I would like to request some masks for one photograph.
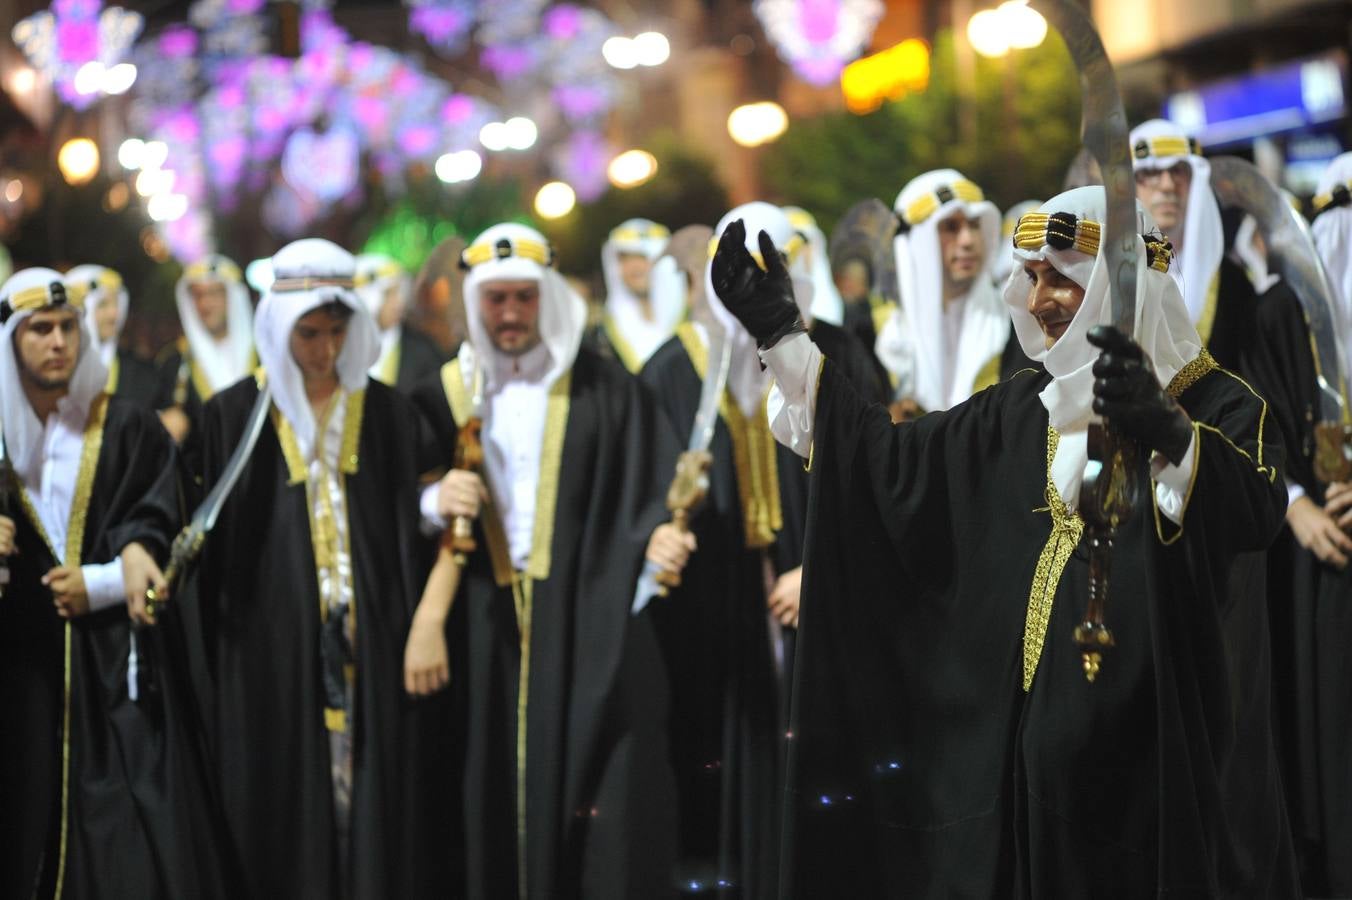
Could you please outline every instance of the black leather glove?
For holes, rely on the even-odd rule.
[[[728,225],[720,239],[711,267],[712,285],[718,298],[756,340],[761,349],[768,349],[789,334],[805,331],[794,296],[793,284],[780,253],[764,229],[759,233],[758,240],[766,268],[762,269],[745,246],[746,234],[744,222],[739,219]]]
[[[1102,350],[1092,369],[1095,376],[1093,410],[1105,418],[1125,435],[1134,439],[1147,448],[1159,452],[1176,466],[1181,463],[1193,437],[1192,420],[1159,383],[1143,350],[1136,342],[1112,326],[1100,325],[1090,329],[1087,336],[1090,343]]]

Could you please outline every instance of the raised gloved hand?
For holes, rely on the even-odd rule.
[[[761,267],[746,247],[746,234],[744,222],[739,219],[728,225],[720,239],[711,267],[712,285],[718,298],[756,340],[761,349],[768,349],[789,334],[805,331],[794,296],[792,281],[780,253],[764,230],[759,233],[758,239],[765,268]]]
[[[1095,376],[1093,410],[1125,435],[1134,439],[1150,450],[1157,451],[1175,465],[1180,465],[1193,437],[1193,425],[1187,414],[1159,383],[1143,350],[1137,343],[1112,326],[1099,325],[1089,329],[1088,340],[1102,351],[1092,370]]]

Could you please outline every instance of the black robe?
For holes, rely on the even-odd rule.
[[[490,505],[474,528],[478,549],[470,556],[448,624],[458,746],[443,749],[458,771],[466,879],[448,894],[473,898],[655,898],[669,895],[675,846],[673,778],[665,754],[666,682],[648,611],[633,616],[631,610],[649,536],[669,516],[662,501],[674,468],[676,441],[635,379],[616,364],[582,347],[569,373],[551,388],[536,512],[553,506],[553,521],[536,523],[537,542],[524,580],[529,584],[528,648],[525,660],[505,538]],[[414,401],[433,428],[443,465],[453,462],[458,427],[444,383],[464,385],[456,360],[414,394]],[[518,777],[525,780],[524,808],[518,811]],[[527,691],[520,692],[521,670],[527,670]],[[517,878],[524,869],[526,884],[522,892]]]
[[[786,706],[775,658],[791,658],[792,629],[785,629],[786,642],[774,647],[767,605],[767,571],[776,578],[801,565],[807,484],[801,460],[774,442],[766,426],[742,425],[746,417],[734,412],[739,435],[748,449],[744,473],[740,476],[727,414],[738,407],[728,392],[709,449],[713,456],[708,497],[691,524],[699,545],[684,573],[682,586],[655,604],[655,615],[672,685],[671,738],[679,795],[681,854],[679,866],[681,888],[692,895],[715,890],[720,879],[735,885],[741,898],[773,897],[778,855],[778,815]],[[700,397],[703,363],[697,368],[681,336],[701,347],[688,325],[654,354],[640,374],[678,435],[689,436]],[[741,492],[769,475],[765,464],[774,466],[782,524],[764,548],[749,547]]]
[[[443,896],[444,887],[429,868],[444,865],[448,841],[445,815],[435,798],[444,781],[428,752],[439,705],[407,698],[402,687],[403,652],[412,612],[421,590],[414,554],[418,539],[417,482],[427,457],[421,421],[407,400],[388,387],[368,379],[357,442],[356,471],[344,475],[353,573],[356,671],[351,728],[353,743],[350,848],[345,872],[337,850],[320,650],[320,603],[303,471],[296,482],[271,417],[203,550],[192,591],[179,602],[194,605],[207,662],[201,700],[229,839],[241,865],[247,898],[375,899]],[[242,433],[259,388],[249,378],[217,394],[205,407],[202,432],[207,487],[214,483]]]
[[[434,376],[445,362],[446,358],[434,341],[423,333],[405,324],[400,335],[399,360],[396,379],[394,385],[402,394],[410,395],[421,383]]]
[[[1035,572],[1056,558],[1050,543],[1048,417],[1037,396],[1048,376],[1027,371],[949,410],[893,427],[884,408],[864,404],[827,361],[817,395],[809,524],[787,800],[784,897],[1295,897],[1297,887],[1268,721],[1266,615],[1226,585],[1235,554],[1265,548],[1282,521],[1281,446],[1263,424],[1264,403],[1223,370],[1181,378],[1175,393],[1199,426],[1196,475],[1181,528],[1154,514],[1150,497],[1117,537],[1107,618],[1116,638],[1095,684],[1087,683],[1070,633],[1083,614],[1088,569],[1082,546],[1074,551],[1056,585],[1030,691],[1024,692],[1024,636]]]
[[[162,704],[162,687],[150,664],[158,634],[138,632],[138,700],[129,698],[128,667],[132,630],[125,605],[119,604],[66,622],[56,615],[50,591],[39,579],[57,563],[35,518],[15,501],[18,554],[10,558],[12,581],[0,603],[0,675],[5,723],[0,738],[0,897],[55,898],[59,871],[62,898],[129,897],[162,898],[228,896],[228,874],[218,855],[198,749],[176,711]],[[77,505],[82,482],[91,484],[83,516],[73,516],[68,540],[79,541],[77,557],[60,563],[109,563],[134,541],[163,562],[179,519],[172,443],[154,416],[115,396],[107,400],[101,443],[92,468],[77,475]]]
[[[156,386],[153,403],[155,409],[162,411],[178,405],[187,418],[190,426],[188,434],[179,448],[179,460],[184,474],[189,496],[194,499],[204,492],[200,491],[203,474],[203,447],[201,435],[204,405],[213,395],[205,374],[189,355],[189,346],[186,337],[181,337],[163,350],[156,358]],[[257,366],[256,353],[252,358],[251,367]]]
[[[871,401],[886,402],[891,392],[887,372],[872,351],[871,346],[866,347],[849,330],[820,320],[814,320],[810,329],[811,340],[821,349],[823,354],[841,366],[845,376],[865,398]]]
[[[142,359],[127,349],[118,348],[111,367],[107,391],[147,410],[155,410],[161,388],[159,380],[160,374],[155,365]]]
[[[1352,681],[1345,664],[1347,640],[1352,637],[1352,573],[1333,570],[1299,545],[1289,527],[1284,527],[1268,559],[1269,609],[1273,638],[1274,722],[1305,893],[1314,896],[1352,896],[1352,776],[1346,757],[1352,742]],[[1301,487],[1313,502],[1323,504],[1324,488],[1314,476],[1314,425],[1320,413],[1315,364],[1307,321],[1298,299],[1285,281],[1279,281],[1258,299],[1257,332],[1246,360],[1245,373],[1255,388],[1267,398],[1286,449],[1286,478]]]
[[[1243,269],[1227,258],[1222,258],[1219,268],[1217,298],[1209,334],[1204,336],[1208,350],[1221,366],[1237,371],[1242,369],[1256,334],[1257,299],[1252,285]]]

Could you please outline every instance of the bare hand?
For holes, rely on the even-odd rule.
[[[1286,515],[1286,520],[1300,545],[1313,553],[1321,562],[1339,569],[1345,568],[1352,553],[1352,540],[1338,525],[1328,511],[1320,507],[1308,497],[1302,496],[1289,506]]]
[[[133,542],[127,545],[120,555],[123,567],[124,592],[129,614],[133,621],[145,625],[155,625],[155,617],[146,606],[145,595],[148,588],[153,588],[160,599],[167,599],[169,587],[161,570],[147,550],[142,545]]]
[[[1339,527],[1347,531],[1352,525],[1352,483],[1340,482],[1333,482],[1328,487],[1325,494],[1324,511],[1337,522]]]
[[[415,615],[409,633],[404,654],[404,685],[407,692],[414,696],[427,696],[444,688],[449,683],[449,664],[444,632],[444,619],[434,616]]]
[[[802,570],[801,566],[785,573],[778,578],[767,600],[767,605],[772,615],[785,627],[797,627],[798,623],[801,588]]]
[[[16,525],[14,520],[4,516],[0,516],[0,557],[9,556],[15,552],[16,546],[15,541]]]
[[[175,406],[159,411],[159,416],[163,425],[175,442],[181,445],[189,434],[191,427],[190,421],[185,412],[179,407]]]
[[[89,610],[89,603],[83,573],[80,567],[60,566],[52,569],[43,576],[42,583],[50,588],[53,594],[53,601],[59,616],[68,619],[86,614]]]
[[[488,501],[487,489],[478,474],[469,471],[453,469],[444,476],[438,485],[437,504],[438,513],[448,521],[456,517],[477,518],[483,504]]]
[[[697,542],[693,533],[680,530],[670,522],[657,527],[652,533],[646,552],[646,559],[670,573],[679,574],[688,563],[690,556],[697,548]]]

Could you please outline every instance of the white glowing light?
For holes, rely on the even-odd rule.
[[[6,185],[4,191],[4,197],[6,201],[12,204],[17,202],[22,198],[23,192],[23,183],[18,179],[12,179]]]
[[[1018,49],[1029,49],[1039,46],[1045,38],[1048,26],[1046,21],[1038,12],[1027,5],[1027,0],[1007,0],[997,10],[1003,20],[1009,46]]]
[[[16,70],[11,74],[10,81],[10,86],[15,93],[25,94],[34,89],[36,85],[37,77],[35,71],[30,68],[24,67]]]
[[[771,101],[763,101],[736,107],[729,116],[727,125],[729,133],[735,142],[743,146],[753,147],[774,141],[787,130],[788,122],[787,114],[781,106]]]
[[[102,86],[104,92],[111,95],[120,95],[129,90],[135,82],[138,74],[136,66],[130,63],[120,63],[107,69],[104,75]]]
[[[480,129],[479,138],[480,142],[488,151],[499,152],[508,149],[510,142],[507,126],[501,122],[489,122]]]
[[[525,150],[534,145],[538,136],[538,128],[531,119],[517,115],[507,120],[504,124],[507,147],[514,150]]]
[[[537,193],[534,202],[535,211],[544,219],[556,219],[566,215],[575,207],[576,197],[574,190],[566,183],[559,181],[553,181],[542,186]]]
[[[76,138],[66,142],[58,151],[57,162],[59,170],[68,183],[77,186],[88,182],[96,175],[100,164],[100,155],[97,145],[89,138]]]
[[[269,290],[275,279],[275,275],[270,258],[253,259],[245,268],[245,281],[256,291],[261,294]]]
[[[146,145],[144,141],[136,138],[131,138],[124,141],[120,146],[118,152],[118,162],[124,168],[130,170],[140,169],[144,161]]]
[[[135,186],[137,193],[144,197],[149,197],[169,193],[173,188],[176,174],[170,170],[145,168],[137,176],[135,180]]]
[[[143,154],[141,162],[142,168],[158,169],[162,167],[167,160],[168,152],[168,145],[162,141],[146,141],[143,146]]]
[[[1009,49],[1008,37],[1005,32],[1005,21],[997,10],[989,9],[976,12],[968,22],[967,35],[969,41],[976,52],[984,56],[993,58],[1005,55]]]
[[[645,66],[657,66],[662,64],[670,58],[670,44],[666,36],[658,32],[649,31],[638,34],[632,40],[632,45],[637,64]]]
[[[101,62],[95,60],[87,62],[78,69],[73,84],[76,92],[81,95],[88,95],[97,93],[102,90],[105,76],[105,68]]]
[[[189,201],[187,195],[170,193],[163,193],[151,197],[147,204],[147,212],[151,219],[158,222],[177,220],[187,213]]]
[[[622,188],[635,187],[648,181],[656,174],[658,167],[656,159],[648,152],[638,149],[633,149],[617,155],[610,163],[607,169],[608,179],[616,186]]]
[[[631,69],[639,64],[639,55],[634,41],[627,37],[615,36],[606,40],[602,46],[602,56],[610,66],[620,69]]]
[[[442,182],[450,184],[459,183],[471,180],[478,176],[482,168],[482,158],[478,153],[472,150],[462,150],[442,155],[437,160],[434,168],[437,176]]]

